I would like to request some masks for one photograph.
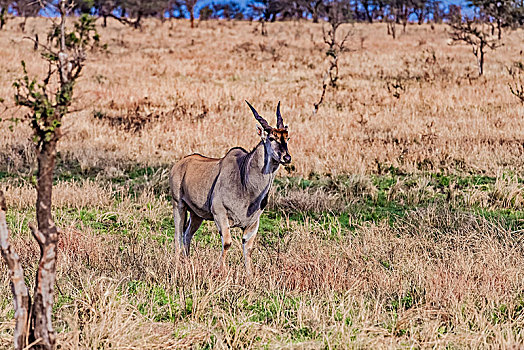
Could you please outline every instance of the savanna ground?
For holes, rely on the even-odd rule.
[[[141,32],[113,23],[99,31],[108,48],[93,51],[76,89],[75,111],[68,116],[60,148],[54,196],[56,222],[61,229],[55,313],[60,349],[275,348],[519,348],[524,340],[524,181],[524,108],[509,91],[507,67],[522,59],[523,30],[504,34],[504,47],[487,54],[485,76],[479,79],[470,47],[448,45],[445,26],[409,25],[405,34],[393,41],[382,24],[354,26],[348,52],[341,57],[339,88],[329,91],[317,115],[312,115],[313,103],[319,99],[326,64],[321,25],[289,22],[268,24],[269,37],[262,37],[256,23],[209,21],[191,30],[187,21],[164,22],[149,21]],[[253,147],[257,142],[254,120],[243,99],[250,101],[272,124],[277,101],[281,100],[284,119],[289,126],[294,169],[281,169],[262,221],[254,253],[255,278],[246,282],[238,234],[230,251],[228,275],[215,274],[221,241],[213,223],[205,223],[194,239],[191,259],[176,257],[167,181],[170,164],[192,152],[221,157],[232,146]],[[34,220],[35,191],[32,185],[35,163],[29,126],[4,120],[25,114],[13,106],[13,81],[22,75],[20,61],[25,59],[30,75],[43,75],[45,68],[23,35],[45,34],[49,24],[43,19],[29,20],[26,34],[20,32],[15,19],[0,34],[0,93],[9,107],[0,126],[0,188],[6,192],[12,241],[21,256],[31,284],[39,253],[27,225]],[[13,312],[6,267],[0,266],[0,348],[10,348]]]

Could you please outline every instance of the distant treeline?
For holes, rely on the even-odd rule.
[[[430,22],[439,23],[448,19],[463,16],[461,5],[445,4],[440,0],[249,0],[245,5],[235,0],[211,2],[204,0],[77,0],[70,2],[76,13],[86,13],[102,18],[105,26],[108,17],[139,28],[143,18],[156,17],[161,19],[172,18],[190,18],[192,25],[195,17],[204,20],[213,18],[259,20],[269,22],[279,20],[308,19],[317,22],[322,19],[329,20],[329,9],[334,6],[342,10],[343,15],[352,21],[363,22],[392,22],[404,25],[410,21],[419,23]],[[512,27],[524,25],[524,0],[472,0],[465,5],[469,9],[465,12],[480,20],[492,23],[497,27],[512,26]],[[46,14],[46,6],[57,1],[46,1],[26,0],[18,1],[0,0],[0,29],[3,27],[9,14],[26,18]]]

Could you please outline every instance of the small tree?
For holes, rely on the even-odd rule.
[[[202,7],[199,12],[199,20],[202,21],[206,21],[214,17],[214,10],[212,9],[210,5],[205,5],[207,6]]]
[[[419,25],[423,24],[425,20],[429,14],[430,8],[429,10],[429,5],[427,0],[412,0],[412,4],[413,8],[412,12],[417,16],[417,21]]]
[[[252,16],[259,19],[261,26],[261,34],[265,36],[268,34],[265,26],[266,22],[272,22],[276,21],[277,17],[287,8],[289,4],[286,0],[254,0],[248,5],[250,9]]]
[[[479,16],[489,22],[495,24],[491,27],[492,35],[496,28],[498,40],[502,40],[502,28],[505,27],[512,26],[520,16],[521,19],[523,14],[518,8],[523,6],[521,2],[513,0],[471,0],[469,6],[475,9]]]
[[[28,17],[35,17],[39,12],[41,8],[39,1],[31,0],[18,0],[13,3],[12,7],[16,12],[18,16],[23,17],[23,21],[20,25],[21,30],[25,33],[25,28],[27,21]]]
[[[444,16],[444,8],[441,0],[428,0],[427,7],[428,5],[428,13],[431,14],[432,19],[433,23],[437,24],[441,24],[443,20]]]
[[[0,30],[2,30],[5,25],[7,21],[7,12],[11,1],[7,0],[0,0]]]
[[[324,1],[322,0],[297,0],[298,6],[312,16],[313,23],[319,23],[319,19],[321,16],[323,12],[324,8],[323,9]]]
[[[197,4],[198,0],[168,0],[167,10],[171,17],[184,18],[186,14],[189,15],[190,23],[192,28],[194,28],[195,12],[195,8]],[[211,8],[208,4],[207,8],[211,10]]]
[[[316,114],[320,106],[323,102],[328,85],[336,89],[339,76],[339,68],[338,64],[340,55],[347,49],[345,46],[348,38],[353,34],[352,30],[349,30],[341,36],[338,35],[341,24],[348,23],[351,19],[351,15],[350,8],[346,6],[348,3],[338,0],[334,0],[325,4],[328,21],[328,30],[322,27],[324,43],[327,45],[326,55],[329,61],[329,66],[323,77],[322,91],[321,96],[318,102],[314,104],[314,110],[313,114]]]
[[[464,43],[470,45],[473,53],[476,58],[479,72],[479,76],[482,76],[484,71],[484,63],[486,50],[489,49],[494,50],[502,45],[499,39],[494,34],[492,30],[492,24],[481,20],[477,17],[471,19],[459,17],[455,17],[450,20],[449,25],[451,29],[449,33],[452,43]]]
[[[122,23],[130,26],[136,29],[141,29],[143,18],[150,17],[159,17],[163,18],[165,10],[168,12],[170,1],[166,0],[120,0],[113,3],[109,1],[104,5],[104,1],[98,6],[103,14],[104,18],[111,17]]]
[[[37,191],[36,212],[37,225],[30,224],[33,235],[38,243],[41,253],[35,280],[33,302],[26,295],[20,277],[21,269],[8,245],[2,239],[2,252],[9,268],[15,301],[15,317],[16,321],[15,344],[16,349],[23,349],[30,342],[37,349],[55,349],[55,335],[52,324],[52,313],[56,266],[58,236],[59,232],[53,221],[52,212],[52,196],[53,176],[55,165],[57,144],[62,135],[61,131],[62,121],[72,101],[74,86],[81,73],[86,57],[86,50],[99,41],[95,30],[93,18],[86,15],[81,16],[70,32],[66,28],[66,15],[72,8],[69,1],[60,0],[55,8],[60,17],[60,23],[54,23],[49,35],[50,47],[39,45],[43,49],[42,56],[48,65],[48,75],[40,82],[29,78],[24,61],[22,61],[24,76],[15,82],[15,104],[29,108],[30,112],[24,119],[30,122],[34,134],[33,138],[36,148],[38,167],[36,187]]]
[[[392,36],[393,39],[397,38],[396,37],[396,20],[393,15],[389,14],[387,14],[385,20],[386,20],[387,28],[387,34]]]
[[[508,72],[513,82],[508,83],[510,91],[515,97],[519,99],[520,102],[524,104],[524,62],[517,62],[519,61],[513,63],[512,67],[508,67]]]
[[[113,14],[118,8],[118,6],[122,4],[122,0],[76,0],[75,5],[74,12],[82,14],[92,14],[99,17],[103,19],[102,26],[107,28],[107,17],[117,17]]]
[[[191,28],[194,28],[194,19],[195,19],[194,15],[195,7],[197,3],[197,0],[183,0],[183,2],[189,15],[190,19],[190,24]]]

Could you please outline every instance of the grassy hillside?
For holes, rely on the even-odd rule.
[[[477,78],[475,61],[469,47],[449,46],[444,26],[411,26],[394,41],[381,24],[348,26],[354,33],[340,63],[340,87],[329,91],[317,115],[312,115],[313,103],[319,100],[326,57],[320,25],[289,22],[268,24],[269,37],[262,37],[256,23],[209,21],[191,30],[187,21],[147,22],[142,32],[113,23],[99,31],[107,48],[92,52],[77,88],[75,111],[68,116],[59,154],[54,200],[55,221],[61,229],[56,296],[55,324],[61,349],[295,348],[300,349],[349,348],[517,348],[524,340],[524,244],[524,106],[509,92],[507,67],[520,60],[524,31],[505,33],[503,47],[487,54],[484,78]],[[242,263],[240,231],[235,232],[226,276],[216,273],[221,241],[213,222],[205,223],[195,237],[189,260],[176,256],[173,245],[174,232],[167,181],[170,164],[192,151],[218,157],[234,146],[252,148],[257,142],[255,122],[243,99],[250,101],[271,122],[279,99],[285,121],[290,127],[290,148],[294,169],[280,170],[262,220],[253,255],[255,279],[247,281]],[[22,116],[25,111],[13,107],[11,83],[21,75],[20,60],[26,60],[30,75],[45,72],[24,35],[46,34],[46,20],[29,20],[26,33],[20,33],[15,19],[0,34],[0,94],[8,108],[0,125],[0,188],[7,194],[9,226],[31,284],[39,252],[27,226],[34,218],[35,191],[31,184],[35,167],[29,127],[5,120]],[[7,270],[3,263],[0,267],[0,348],[10,348],[13,314]]]

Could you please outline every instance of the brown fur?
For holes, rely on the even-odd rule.
[[[170,176],[170,183],[175,225],[176,245],[188,255],[192,237],[204,220],[214,220],[222,237],[222,253],[219,264],[221,269],[225,268],[226,253],[232,243],[230,228],[239,227],[243,230],[243,248],[247,273],[251,274],[251,253],[258,228],[260,216],[266,205],[269,192],[279,165],[288,163],[292,160],[287,148],[288,128],[273,129],[248,103],[255,117],[263,127],[258,129],[262,141],[250,152],[238,147],[230,149],[222,159],[211,158],[196,154],[185,157],[173,166]],[[277,121],[283,126],[283,120],[277,115]]]

